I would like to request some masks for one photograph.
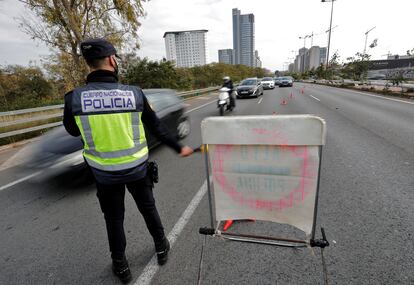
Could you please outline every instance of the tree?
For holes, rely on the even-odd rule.
[[[140,86],[142,88],[176,88],[175,83],[177,76],[174,69],[173,63],[168,61],[151,61],[146,58],[142,59],[138,58],[133,58],[129,65],[121,74],[122,81],[127,84],[136,85]]]
[[[410,56],[414,56],[414,48],[410,50],[407,50],[407,55]]]
[[[405,71],[397,71],[399,72],[395,72],[391,79],[391,82],[393,86],[401,86],[401,93],[403,93],[404,89],[402,83],[407,81],[404,77],[403,72]]]
[[[8,66],[0,68],[0,95],[2,98],[0,102],[0,110],[11,110],[16,108],[14,107],[31,107],[46,99],[51,99],[55,93],[53,89],[53,85],[45,78],[39,67],[24,67],[15,65],[13,66]]]
[[[139,18],[145,15],[142,4],[145,0],[19,0],[36,16],[37,20],[31,20],[27,18],[21,18],[21,26],[23,30],[34,39],[41,41],[56,51],[53,62],[62,65],[62,76],[68,76],[68,71],[72,71],[69,77],[64,79],[68,81],[68,89],[84,81],[84,77],[87,69],[84,63],[80,59],[80,52],[78,47],[83,40],[89,38],[102,37],[107,39],[120,49],[125,43],[128,35],[128,41],[132,41],[138,48],[138,39],[136,33],[140,25]]]
[[[318,79],[325,78],[326,74],[325,69],[323,63],[321,63],[315,71],[315,73]]]
[[[339,70],[341,66],[339,62],[340,58],[340,57],[337,50],[332,56],[328,63],[327,70],[326,68],[325,75],[325,79],[332,80],[337,70]]]
[[[344,77],[351,78],[354,80],[365,80],[370,66],[370,64],[369,60],[371,56],[370,55],[357,52],[354,57],[349,57],[347,58],[348,62],[343,66],[345,67],[341,71]]]

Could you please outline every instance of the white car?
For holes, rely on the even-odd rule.
[[[273,78],[269,77],[266,77],[261,80],[261,82],[264,90],[265,89],[273,89],[275,88],[275,84]]]

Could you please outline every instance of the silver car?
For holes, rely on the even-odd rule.
[[[293,78],[289,76],[284,76],[286,77],[281,77],[280,84],[279,82],[279,87],[283,87],[287,86],[288,87],[292,87],[293,85]]]
[[[261,83],[261,81],[256,78],[248,78],[244,80],[243,80],[237,88],[236,90],[237,94],[237,98],[241,98],[256,97],[256,98],[261,95],[263,95],[263,87]]]

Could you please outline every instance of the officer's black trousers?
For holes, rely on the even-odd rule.
[[[111,255],[112,259],[122,259],[125,253],[126,241],[123,224],[125,207],[124,208],[125,185],[133,197],[139,210],[144,218],[148,229],[154,240],[156,249],[162,248],[165,244],[164,237],[165,239],[164,230],[158,212],[156,208],[152,190],[152,183],[148,183],[148,178],[124,184],[117,184],[107,185],[96,182],[97,188],[97,195],[105,219]]]

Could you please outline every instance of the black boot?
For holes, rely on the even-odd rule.
[[[157,260],[159,265],[163,265],[167,262],[168,258],[168,253],[170,249],[170,244],[167,238],[165,238],[165,240],[164,244],[161,248],[157,249],[156,248]]]
[[[128,263],[125,257],[121,260],[117,260],[113,259],[112,262],[112,266],[113,272],[124,284],[129,283],[132,279],[132,277]]]

